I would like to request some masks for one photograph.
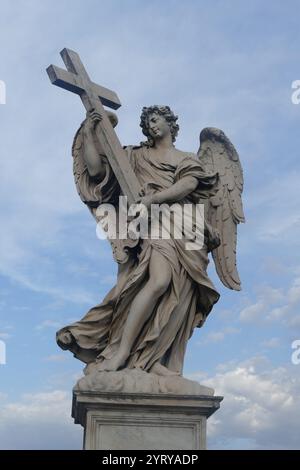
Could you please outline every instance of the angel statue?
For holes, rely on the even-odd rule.
[[[174,144],[179,130],[178,118],[169,107],[156,105],[142,108],[140,127],[147,140],[139,145],[125,147],[129,161],[141,187],[141,196],[139,202],[149,210],[153,204],[204,204],[205,211],[204,242],[198,250],[186,250],[186,238],[148,238],[133,240],[122,240],[125,256],[116,256],[119,266],[116,284],[100,304],[90,309],[81,320],[63,328],[56,334],[59,347],[72,351],[75,356],[86,364],[85,374],[128,369],[136,369],[162,376],[182,375],[185,351],[189,340],[195,328],[203,325],[219,295],[207,274],[208,252],[212,253],[218,275],[223,284],[230,289],[239,290],[241,285],[236,265],[237,224],[244,221],[241,196],[243,188],[243,176],[238,154],[230,141],[220,129],[204,128],[200,134],[200,147],[197,154],[189,153],[177,149]],[[73,150],[75,183],[81,199],[88,207],[97,220],[97,209],[103,204],[109,203],[117,207],[121,190],[104,150],[94,135],[103,117],[99,112],[91,110],[74,137]],[[115,113],[105,111],[114,127],[118,124]],[[116,254],[121,245],[111,242]]]

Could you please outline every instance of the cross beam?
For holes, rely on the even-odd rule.
[[[118,181],[122,192],[127,197],[129,205],[133,203],[139,195],[140,185],[128,159],[127,155],[122,146],[111,124],[103,107],[104,105],[117,110],[121,105],[118,97],[116,93],[91,81],[79,56],[76,52],[65,48],[60,53],[67,70],[51,65],[46,69],[51,82],[53,84],[79,95],[85,108],[89,112],[95,110],[102,116],[102,120],[98,124],[96,128],[96,135]]]

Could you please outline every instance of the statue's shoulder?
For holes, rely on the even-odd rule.
[[[192,152],[183,151],[178,149],[174,149],[176,150],[177,157],[178,157],[180,161],[189,158],[191,158],[195,160],[198,160],[197,154],[196,154]]]
[[[140,145],[128,145],[123,147],[125,151],[130,159],[131,160],[133,160],[140,155],[143,151],[143,147]]]
[[[133,169],[135,169],[137,160],[139,160],[139,159],[143,153],[143,147],[140,145],[128,145],[123,147],[125,151]]]

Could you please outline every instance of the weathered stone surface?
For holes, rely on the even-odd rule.
[[[80,391],[93,391],[108,392],[106,391],[125,393],[137,393],[187,395],[202,395],[213,396],[214,389],[201,385],[197,382],[186,379],[180,376],[173,376],[167,377],[161,376],[136,369],[124,369],[120,371],[102,372],[96,371],[80,379],[73,390]]]
[[[196,213],[200,203],[206,203],[205,217],[196,220],[194,215],[190,215],[190,238],[186,229],[186,221],[173,220],[175,232],[184,236],[177,238],[170,229],[168,237],[138,237],[133,241],[116,236],[111,242],[119,268],[117,283],[101,303],[92,309],[79,321],[60,330],[57,335],[58,346],[73,352],[75,356],[90,366],[96,365],[99,372],[136,368],[159,375],[182,374],[183,364],[187,343],[195,327],[201,327],[220,296],[207,274],[208,252],[212,252],[218,275],[228,288],[240,290],[240,282],[236,266],[236,225],[244,220],[241,197],[243,186],[243,176],[238,154],[229,139],[219,129],[205,128],[200,135],[200,147],[197,155],[178,150],[174,145],[179,129],[178,118],[168,106],[153,105],[142,109],[140,126],[147,140],[139,146],[129,146],[125,152],[102,105],[118,108],[121,103],[115,93],[92,82],[78,54],[68,49],[61,52],[67,71],[50,66],[47,73],[53,83],[79,95],[87,111],[87,118],[76,133],[72,149],[75,181],[79,195],[99,223],[99,210],[103,204],[111,204],[120,222],[119,195],[127,196],[129,205],[139,199],[145,210],[144,215],[153,229],[157,220],[148,212],[155,205],[171,206],[174,202],[183,210],[188,203]],[[201,231],[200,243],[191,242],[195,234],[193,227]],[[158,222],[161,229],[165,224]]]
[[[131,393],[85,392],[74,389],[73,398],[73,416],[76,423],[80,423],[84,428],[84,449],[91,450],[196,450],[206,449],[206,419],[218,409],[222,397],[206,396],[159,394]]]
[[[57,334],[57,342],[62,349],[68,349],[85,364],[85,376],[78,381],[74,390],[73,417],[85,427],[85,448],[102,449],[131,449],[135,448],[156,449],[192,449],[205,448],[206,419],[218,408],[221,398],[213,396],[213,390],[182,377],[184,358],[188,342],[195,328],[203,326],[219,296],[207,273],[208,255],[211,251],[219,278],[229,289],[240,290],[240,281],[236,265],[237,223],[244,222],[242,203],[243,174],[238,154],[229,139],[217,128],[204,128],[200,135],[200,147],[197,154],[180,151],[174,145],[179,129],[178,118],[168,106],[153,105],[142,109],[140,125],[147,141],[123,148],[113,128],[117,123],[117,117],[104,111],[103,104],[117,110],[121,103],[115,93],[92,82],[76,52],[64,48],[61,54],[68,71],[50,65],[48,73],[53,83],[79,95],[87,112],[86,118],[76,133],[72,149],[75,184],[80,197],[98,223],[104,220],[100,210],[110,204],[115,216],[114,226],[120,225],[120,196],[127,196],[129,205],[137,201],[142,205],[140,222],[136,211],[125,219],[124,227],[134,220],[139,225],[149,221],[150,236],[122,237],[119,232],[110,239],[115,259],[119,265],[116,283],[101,303],[90,309],[82,319],[61,329]],[[173,228],[169,223],[168,237],[151,235],[151,229],[158,223],[158,229],[165,228],[164,223],[152,216],[152,206],[164,206],[170,209],[175,203],[179,212],[190,206],[190,231],[186,229],[186,219],[172,218]],[[196,215],[200,205],[206,209],[198,220]],[[202,233],[195,244],[195,230]]]

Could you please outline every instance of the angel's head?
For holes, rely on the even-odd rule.
[[[175,115],[169,106],[161,106],[156,105],[148,107],[143,107],[142,111],[141,118],[140,126],[142,129],[143,134],[147,137],[148,141],[147,140],[146,145],[153,146],[157,137],[158,138],[162,136],[165,132],[170,132],[172,138],[172,142],[175,142],[177,134],[178,134],[179,126],[177,123],[178,116]]]

